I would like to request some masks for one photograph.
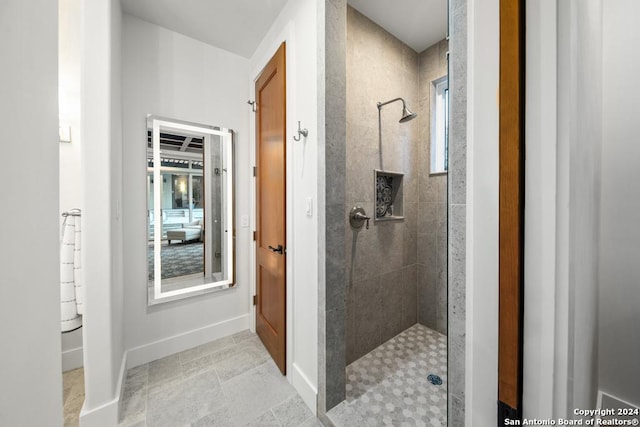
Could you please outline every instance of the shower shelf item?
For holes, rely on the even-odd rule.
[[[400,220],[404,220],[403,189],[403,173],[379,170],[375,169],[374,174],[375,214],[374,219],[375,222],[381,221]]]

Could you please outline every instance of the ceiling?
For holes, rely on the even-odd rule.
[[[288,0],[133,0],[132,0],[121,0],[123,11],[144,20],[247,58],[251,57],[257,47]]]
[[[247,58],[251,57],[268,30],[288,0],[121,0],[123,11],[139,18]],[[349,4],[419,53],[446,37],[447,19],[447,0],[396,0],[392,2],[388,0],[348,0]]]
[[[445,38],[447,29],[447,0],[348,0],[348,4],[373,21],[410,47],[419,53],[441,40]]]

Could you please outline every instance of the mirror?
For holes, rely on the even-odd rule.
[[[152,116],[147,116],[147,215],[148,301],[150,305],[229,288],[235,286],[234,171],[234,132],[229,129]]]

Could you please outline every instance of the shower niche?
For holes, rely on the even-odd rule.
[[[403,180],[404,174],[402,173],[375,169],[374,174],[375,214],[374,222],[381,221],[387,221],[400,220],[404,219]]]

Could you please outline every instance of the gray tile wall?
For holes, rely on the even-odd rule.
[[[321,280],[319,292],[319,384],[318,411],[322,418],[326,412],[344,399],[345,343],[345,299],[352,298],[358,289],[375,288],[379,286],[379,278],[366,284],[363,279],[353,283],[354,269],[344,267],[343,259],[349,267],[353,257],[356,265],[363,265],[357,258],[376,259],[378,251],[357,254],[358,243],[365,239],[376,242],[373,234],[354,234],[342,219],[346,219],[346,208],[354,196],[347,196],[344,182],[346,170],[345,124],[344,107],[345,98],[346,0],[327,0],[320,3],[323,34],[319,46],[320,57],[326,59],[319,72],[319,86],[325,93],[319,104],[319,123],[324,123],[324,128],[319,130],[321,134],[326,130],[326,146],[322,146],[320,163],[325,171],[326,180],[318,186],[326,196],[326,222],[322,229],[326,236],[326,252],[320,248],[327,260],[322,265],[326,278]],[[466,76],[467,0],[451,0],[450,47],[451,52],[449,82],[451,96],[448,188],[449,198],[446,202],[452,218],[448,225],[449,243],[448,275],[449,279],[449,324],[447,328],[449,343],[448,389],[449,403],[449,426],[464,426],[465,291],[466,143]],[[417,241],[415,268],[403,269],[409,283],[418,281]],[[415,321],[418,317],[410,310],[402,316],[404,322]],[[341,239],[346,242],[346,248],[330,247]],[[403,304],[407,306],[412,294],[406,293],[403,297]],[[362,267],[356,275],[367,275],[367,269]],[[371,138],[370,129],[358,137]],[[351,49],[350,53],[360,55],[364,52]],[[346,326],[354,330],[353,318]],[[380,99],[374,99],[372,104],[376,115],[375,103]],[[417,210],[419,197],[413,200]],[[426,225],[416,223],[417,229]],[[368,69],[362,77],[367,79]],[[370,99],[366,104],[367,109],[371,104]],[[367,122],[371,121],[369,110]],[[373,139],[377,132],[374,128]]]
[[[448,421],[450,426],[464,426],[465,414],[465,369],[466,273],[466,172],[467,74],[467,0],[450,0],[450,52],[449,65],[450,115],[448,191],[449,224],[448,267],[449,271],[448,302],[449,309],[448,342],[449,355],[448,364],[448,392],[449,396]]]
[[[447,60],[448,40],[443,40],[419,54],[419,97],[418,122],[419,126],[418,163],[418,213],[417,262],[418,280],[418,322],[443,334],[447,334],[447,174],[430,175],[431,108],[432,82],[447,74]]]
[[[346,363],[350,363],[417,322],[417,259],[418,153],[420,121],[416,119],[403,124],[398,123],[402,110],[401,102],[389,104],[381,110],[382,142],[379,138],[377,103],[403,96],[411,110],[419,110],[419,57],[417,53],[354,9],[347,7],[347,105],[346,179],[344,215],[347,283],[346,338]],[[369,229],[352,230],[348,221],[349,210],[354,206],[362,206],[370,217],[375,217],[374,168],[403,173],[404,220],[371,223]]]
[[[324,223],[320,224],[320,265],[318,302],[319,306],[319,341],[318,400],[317,407],[320,418],[326,421],[325,412],[343,401],[345,396],[345,313],[346,281],[344,244],[345,236],[344,214],[345,194],[346,98],[346,0],[327,0],[318,3],[319,17],[325,21],[318,24],[323,32],[319,40],[318,53],[320,60],[318,74],[319,78],[318,87],[325,95],[319,97],[319,141],[325,140],[325,144],[319,148],[319,170],[324,171],[324,180],[320,180],[318,191],[324,199],[325,210]]]

